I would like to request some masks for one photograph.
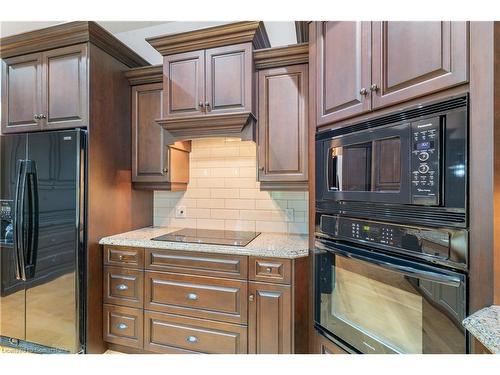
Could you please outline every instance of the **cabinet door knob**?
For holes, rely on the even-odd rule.
[[[204,108],[204,105],[202,101],[199,102],[199,107],[202,108]]]
[[[36,120],[40,119],[39,115],[35,114],[36,115],[33,115],[34,120]]]
[[[266,270],[267,273],[272,273],[272,268],[271,267],[267,267]]]
[[[117,289],[121,291],[124,291],[129,289],[127,285],[123,284],[120,284],[116,286],[116,290]]]
[[[164,174],[168,173],[168,168],[163,168],[162,171]]]
[[[186,297],[188,300],[192,300],[193,301],[198,300],[198,295],[194,293],[188,293],[186,296]]]
[[[187,336],[186,339],[187,342],[192,343],[196,343],[200,340],[195,336]]]
[[[128,325],[124,323],[119,323],[118,325],[117,323],[117,328],[121,330],[123,330],[129,327],[128,326]]]
[[[379,88],[377,84],[373,84],[370,86],[370,90],[375,92],[378,91]]]
[[[260,172],[261,171],[264,171],[265,167],[264,169],[264,166],[263,166],[259,167]]]
[[[368,90],[366,88],[362,88],[359,93],[360,93],[360,95],[364,96],[368,95]]]
[[[251,294],[251,296],[250,294],[248,298],[250,302],[253,302],[254,300],[254,295]]]
[[[207,100],[204,105],[206,109],[206,110],[210,110],[210,104]]]
[[[45,114],[41,114],[39,115],[41,119],[46,119],[46,115]]]

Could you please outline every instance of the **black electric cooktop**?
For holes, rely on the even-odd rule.
[[[261,232],[239,231],[215,230],[185,228],[177,231],[153,238],[151,240],[158,241],[183,242],[190,243],[213,244],[222,245],[245,246],[258,236]]]

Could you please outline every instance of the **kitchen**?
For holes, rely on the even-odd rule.
[[[496,160],[500,160],[495,129],[497,89],[498,23],[474,21],[328,21],[146,22],[134,29],[133,22],[72,21],[16,32],[1,37],[2,97],[0,165],[1,253],[0,346],[6,351],[35,353],[226,354],[471,354],[499,352],[500,257],[496,237]]]

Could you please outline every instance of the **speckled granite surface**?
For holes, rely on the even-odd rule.
[[[306,235],[274,233],[262,233],[245,247],[235,246],[204,244],[156,241],[150,240],[152,238],[178,230],[180,228],[162,227],[149,227],[104,238],[100,240],[100,245],[111,245],[137,247],[189,251],[242,255],[285,258],[296,258],[303,257],[308,255],[308,240]]]
[[[494,354],[500,354],[500,306],[491,306],[478,311],[465,319],[463,322],[464,327],[486,347]]]

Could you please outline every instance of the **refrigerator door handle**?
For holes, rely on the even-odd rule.
[[[27,249],[25,271],[26,279],[34,278],[37,255],[38,245],[39,221],[38,192],[38,186],[36,166],[35,161],[27,160],[26,163],[26,175],[25,175],[28,185],[28,200],[29,198],[28,206],[29,216],[27,228]]]
[[[17,165],[17,177],[16,186],[15,205],[14,236],[14,242],[16,266],[16,278],[19,280],[26,280],[25,269],[25,259],[24,255],[25,251],[24,208],[24,200],[26,184],[26,177],[25,160],[18,160]]]

